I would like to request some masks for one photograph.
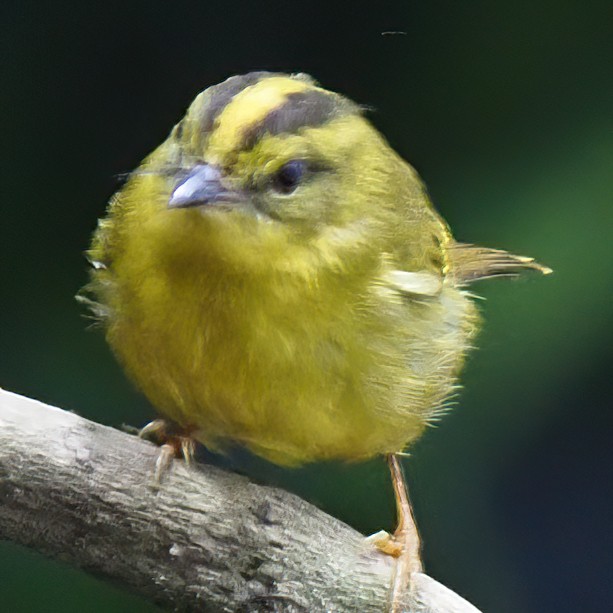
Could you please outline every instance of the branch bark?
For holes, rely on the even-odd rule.
[[[124,585],[165,608],[181,611],[297,611],[358,611],[364,613],[385,611],[395,560],[371,548],[359,533],[294,495],[278,489],[256,485],[242,477],[208,466],[187,467],[183,462],[175,462],[159,488],[152,487],[152,475],[159,450],[149,442],[22,396],[0,390],[0,536]],[[415,613],[479,613],[471,604],[423,573],[415,574],[406,610]]]

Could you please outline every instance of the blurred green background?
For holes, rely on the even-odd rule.
[[[116,184],[115,175],[133,169],[164,137],[198,91],[231,75],[254,69],[307,71],[326,86],[374,108],[371,119],[422,174],[436,203],[459,239],[534,256],[556,270],[554,276],[485,282],[478,287],[487,321],[463,376],[464,388],[455,411],[417,445],[406,465],[425,548],[428,572],[487,612],[609,612],[612,599],[613,467],[611,402],[613,174],[613,4],[604,0],[343,2],[124,1],[51,3],[5,0],[0,7],[2,160],[1,353],[0,385],[110,425],[145,423],[154,413],[117,367],[99,332],[88,332],[73,296],[87,278],[82,252]],[[0,594],[5,612],[157,611],[133,594],[11,544],[0,542]],[[393,527],[393,501],[384,462],[284,471],[238,453],[231,466],[264,482],[278,484],[296,492],[365,533]]]

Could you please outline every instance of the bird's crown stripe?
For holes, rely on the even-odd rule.
[[[267,112],[262,119],[253,123],[243,131],[243,137],[239,146],[241,150],[249,150],[266,134],[273,136],[285,133],[294,133],[304,127],[318,127],[322,126],[331,120],[354,109],[354,105],[344,98],[317,88],[312,88],[307,90],[287,94],[281,103]]]

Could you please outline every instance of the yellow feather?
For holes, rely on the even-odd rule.
[[[208,147],[208,158],[215,163],[223,163],[224,155],[229,152],[233,152],[239,144],[245,131],[251,126],[263,118],[270,112],[281,105],[289,94],[300,92],[313,87],[309,82],[285,77],[272,77],[255,84],[236,95],[218,119],[218,125],[211,135]]]
[[[433,208],[417,173],[393,152],[385,141],[357,111],[329,107],[323,92],[302,78],[268,77],[230,96],[227,84],[197,97],[180,134],[177,129],[144,163],[113,201],[93,240],[90,259],[101,264],[92,273],[90,288],[96,301],[95,313],[103,317],[108,340],[127,372],[160,411],[182,425],[196,428],[196,436],[209,447],[220,448],[226,440],[236,441],[272,461],[286,465],[333,458],[353,460],[399,451],[416,439],[457,387],[457,375],[479,324],[476,309],[462,285],[449,229]],[[245,151],[238,151],[246,130],[274,112],[284,116],[292,130],[264,132]],[[185,209],[169,206],[175,189],[189,178],[195,186],[203,169],[204,180]],[[300,125],[301,106],[286,108],[288,93],[319,91],[298,101],[311,113],[308,125]],[[210,124],[211,133],[202,136],[202,126]],[[232,153],[232,165],[222,164]]]

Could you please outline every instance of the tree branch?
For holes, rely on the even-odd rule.
[[[123,584],[163,607],[183,611],[358,611],[365,613],[385,611],[395,560],[371,548],[359,533],[294,495],[278,489],[256,485],[242,477],[208,466],[187,467],[183,462],[175,462],[159,488],[152,487],[152,476],[159,449],[146,441],[25,397],[0,390],[0,538],[11,540]],[[476,608],[425,574],[415,574],[407,610],[426,613],[478,613]]]

